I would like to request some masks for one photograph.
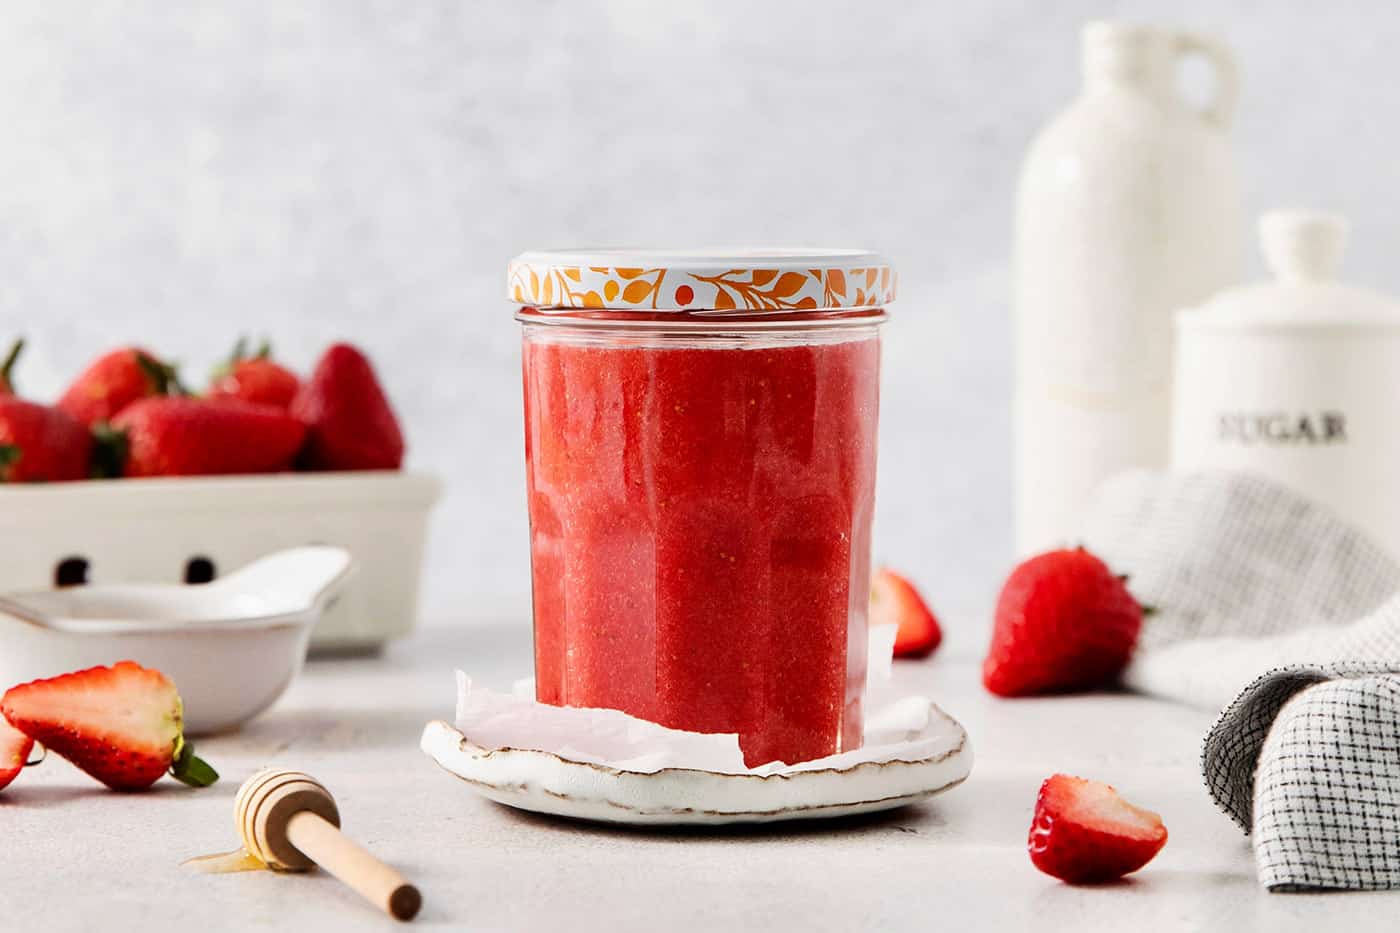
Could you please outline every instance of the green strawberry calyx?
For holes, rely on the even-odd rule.
[[[1160,607],[1152,604],[1145,603],[1138,601],[1133,597],[1138,603],[1142,617],[1146,619],[1158,614],[1161,612]],[[1123,585],[1126,590],[1130,581],[1130,575],[1126,574],[1116,574],[1117,578]],[[1131,597],[1131,590],[1129,594]]]
[[[212,371],[210,376],[211,382],[217,382],[233,373],[239,363],[248,360],[269,360],[272,355],[272,346],[270,340],[264,338],[250,354],[250,342],[246,335],[238,337],[227,360],[215,367]]]
[[[8,481],[10,470],[21,459],[22,449],[16,444],[0,444],[0,482]]]
[[[155,395],[189,396],[190,392],[180,381],[177,368],[170,364],[162,362],[143,352],[136,351],[136,362],[150,382]]]
[[[14,341],[4,359],[0,363],[0,390],[14,394],[14,386],[13,371],[25,345],[25,339],[19,338]]]
[[[106,422],[100,422],[92,428],[94,442],[92,460],[92,477],[96,479],[117,478],[123,474],[129,454],[129,444],[127,432],[112,426]]]
[[[193,746],[181,737],[177,740],[174,758],[170,767],[170,774],[178,780],[192,787],[207,787],[218,781],[219,776],[216,770],[206,762],[194,754]]]

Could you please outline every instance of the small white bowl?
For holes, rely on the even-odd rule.
[[[319,546],[289,549],[267,556],[211,583],[199,585],[141,584],[98,585],[0,596],[0,691],[19,683],[128,659],[163,672],[174,682],[183,700],[185,732],[194,736],[232,729],[266,709],[283,693],[303,664],[312,628],[352,573],[350,552],[340,548]]]

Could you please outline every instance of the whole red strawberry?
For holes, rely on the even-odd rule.
[[[1141,628],[1142,610],[1122,581],[1101,560],[1082,548],[1054,551],[1031,558],[1015,569],[1004,586],[997,603],[991,644],[983,666],[983,682],[989,691],[1004,696],[1020,696],[1092,688],[1110,684],[1128,663]]]
[[[93,445],[92,435],[85,427],[60,409],[8,396],[0,396],[0,482],[59,482],[85,479],[90,476]]]
[[[0,364],[0,395],[11,395],[15,393],[13,374],[15,366],[24,347],[24,340],[20,338],[15,340],[5,358]]]
[[[235,399],[253,403],[270,405],[284,409],[288,409],[300,388],[300,381],[294,373],[271,359],[271,347],[265,341],[254,355],[248,356],[246,341],[240,338],[228,363],[218,369],[206,396],[216,399]]]
[[[403,464],[404,444],[398,421],[368,359],[357,349],[346,344],[337,344],[327,350],[292,405],[291,412],[306,423],[309,432],[302,456],[302,465],[311,470],[378,470],[397,469]]]
[[[1027,845],[1033,864],[1042,871],[1072,884],[1093,883],[1112,880],[1142,868],[1167,842],[1168,834],[1159,814],[1133,806],[1122,799],[1111,785],[1057,773],[1045,781],[1040,789]]]
[[[182,782],[202,788],[219,779],[214,769],[193,754],[193,747],[184,740],[182,704],[174,684],[159,671],[144,668],[131,661],[121,661],[111,667],[96,667],[12,687],[0,699],[0,710],[9,724],[115,790],[141,790],[151,785],[168,771]]]
[[[109,446],[126,449],[115,457],[124,475],[137,477],[259,473],[276,472],[290,469],[305,437],[305,426],[280,408],[237,401],[214,401],[184,397],[158,396],[136,401],[124,409],[112,422]]]
[[[904,577],[886,568],[881,568],[872,579],[869,619],[870,626],[897,625],[897,633],[893,651],[894,657],[922,657],[930,654],[941,644],[942,632],[937,620],[912,583]]]
[[[129,404],[141,398],[180,390],[173,368],[142,349],[136,348],[123,348],[106,353],[91,363],[68,388],[56,405],[85,425],[91,427],[110,420]]]

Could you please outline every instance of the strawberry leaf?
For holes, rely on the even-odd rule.
[[[220,381],[232,374],[240,363],[247,360],[265,360],[271,358],[271,342],[264,338],[250,355],[250,343],[247,335],[240,335],[236,341],[230,356],[211,370],[210,377],[211,385]]]
[[[129,445],[127,433],[103,421],[93,427],[94,443],[92,457],[92,477],[98,479],[119,477],[123,474],[129,453]]]
[[[187,742],[182,742],[180,750],[170,769],[171,776],[192,787],[206,787],[215,783],[219,778],[217,771],[206,762],[194,755],[192,745]]]
[[[13,370],[25,344],[24,338],[17,338],[5,358],[0,364],[0,391],[14,392]]]
[[[0,444],[0,482],[8,481],[9,468],[18,462],[23,454],[19,446],[12,444]]]
[[[177,370],[174,366],[159,361],[143,352],[136,352],[136,358],[138,365],[150,381],[155,395],[189,396],[189,392],[179,379]]]
[[[209,379],[211,387],[231,374],[239,362],[247,358],[248,340],[245,335],[240,335],[237,339],[231,353],[227,359],[219,363],[210,371]]]

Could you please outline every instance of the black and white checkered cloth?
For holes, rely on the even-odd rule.
[[[1259,882],[1275,892],[1326,889],[1382,889],[1400,887],[1400,675],[1388,672],[1395,666],[1354,664],[1329,667],[1295,667],[1273,671],[1257,679],[1225,709],[1207,735],[1201,765],[1206,783],[1217,804],[1253,838]]]
[[[1400,566],[1367,537],[1317,504],[1259,478],[1227,473],[1163,474],[1136,472],[1117,476],[1100,490],[1083,526],[1082,541],[1118,572],[1128,574],[1131,592],[1158,611],[1146,619],[1137,652],[1125,676],[1126,685],[1142,692],[1223,711],[1205,739],[1202,766],[1207,786],[1220,807],[1253,837],[1258,877],[1272,891],[1400,888]]]

